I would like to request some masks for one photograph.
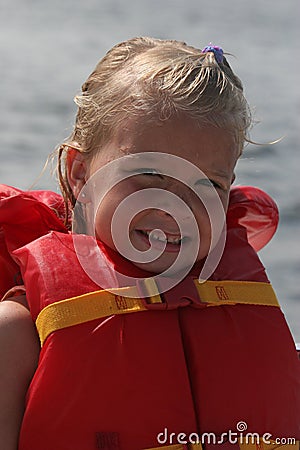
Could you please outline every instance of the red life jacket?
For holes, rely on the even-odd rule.
[[[160,311],[154,309],[136,314],[115,315],[85,322],[53,332],[47,338],[41,350],[39,365],[28,391],[26,408],[20,436],[19,450],[79,450],[106,449],[141,450],[159,446],[158,435],[176,433],[214,433],[219,437],[230,430],[237,431],[237,423],[247,423],[247,431],[261,435],[268,432],[273,437],[300,437],[300,367],[291,336],[282,313],[278,307],[247,304],[225,305],[205,308],[194,298],[189,306]],[[100,289],[87,275],[78,262],[71,235],[52,232],[14,252],[14,256],[21,268],[33,320],[48,304]],[[216,280],[244,280],[260,282],[264,284],[267,280],[264,269],[252,247],[248,244],[246,229],[240,225],[240,220],[245,220],[248,199],[245,204],[233,202],[230,209],[226,247],[221,261],[212,278]],[[121,257],[100,244],[104,260],[109,260],[116,270],[134,276],[145,276]],[[187,295],[193,297],[192,280],[190,276],[166,295],[179,304]],[[83,236],[84,241],[92,238]]]
[[[18,284],[22,284],[22,281],[19,267],[14,260],[11,255],[14,250],[36,239],[52,230],[68,232],[63,224],[64,204],[62,197],[60,195],[50,191],[24,191],[5,185],[0,185],[0,271],[1,275],[0,280],[0,299],[11,288]]]

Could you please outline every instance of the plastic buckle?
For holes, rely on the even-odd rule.
[[[164,289],[160,289],[159,287],[163,288],[164,282],[163,278],[158,279],[157,282],[153,278],[141,279],[137,279],[136,282],[137,287],[140,297],[143,299],[145,307],[150,310],[170,310],[177,309],[180,307],[192,306],[198,308],[202,308],[206,306],[205,304],[201,302],[193,277],[186,277],[176,285],[168,291],[164,291]],[[159,293],[163,290],[163,294]]]
[[[146,278],[144,279],[136,279],[136,284],[138,292],[140,297],[143,301],[145,307],[150,310],[166,310],[168,305],[164,302],[154,278]]]

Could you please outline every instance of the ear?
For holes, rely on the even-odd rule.
[[[67,169],[67,175],[69,184],[71,188],[76,199],[78,199],[80,193],[82,189],[85,184],[86,180],[87,167],[86,160],[83,153],[73,148],[69,147],[67,151],[66,165]],[[79,200],[82,201],[82,199]]]

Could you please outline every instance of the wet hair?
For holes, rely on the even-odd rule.
[[[141,117],[145,120],[154,121],[164,121],[183,114],[203,125],[208,124],[231,131],[241,154],[251,122],[251,116],[248,104],[243,94],[242,82],[233,72],[224,55],[218,63],[215,53],[210,51],[205,52],[181,42],[173,40],[164,40],[142,37],[128,40],[113,47],[99,63],[83,85],[81,94],[74,97],[78,108],[74,129],[68,139],[58,148],[58,174],[60,186],[65,200],[68,214],[69,206],[73,207],[76,201],[68,181],[65,158],[68,147],[76,148],[88,158],[94,155],[110,138],[123,122],[130,117]]]

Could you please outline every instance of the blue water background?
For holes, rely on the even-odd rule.
[[[300,51],[300,0],[213,0],[127,0],[0,0],[0,157],[0,182],[23,188],[30,187],[41,171],[47,156],[71,130],[75,109],[72,99],[97,62],[111,46],[130,37],[144,35],[183,40],[198,47],[203,47],[211,41],[234,55],[230,60],[234,69],[244,82],[246,94],[259,122],[252,131],[253,140],[264,143],[283,137],[282,141],[276,145],[248,146],[238,166],[237,183],[255,185],[267,191],[278,203],[281,219],[277,234],[260,254],[279,298],[295,340],[300,342],[300,270],[299,226],[300,206],[299,194],[300,190],[299,173],[300,164],[299,133],[300,91],[299,85]],[[49,168],[36,183],[35,188],[58,189]]]

